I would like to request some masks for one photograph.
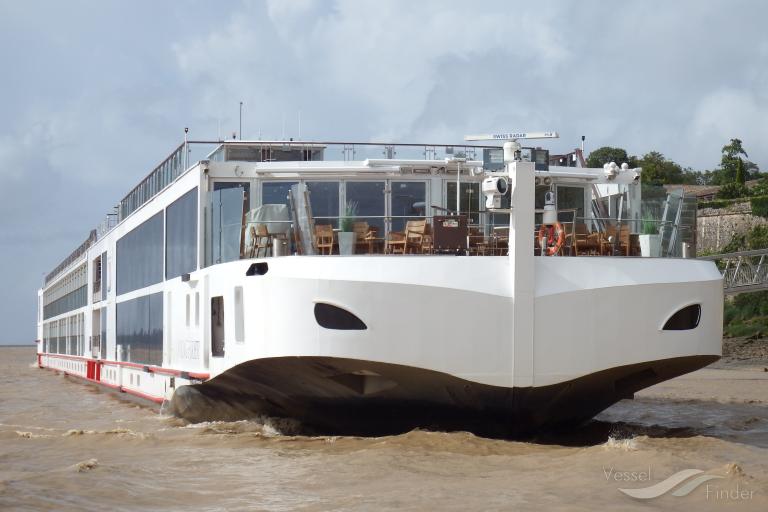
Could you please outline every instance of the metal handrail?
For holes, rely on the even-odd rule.
[[[713,261],[717,260],[728,259],[739,257],[751,257],[760,256],[768,254],[768,249],[757,249],[759,250],[737,251],[739,252],[717,254],[711,255],[701,256],[696,259]]]

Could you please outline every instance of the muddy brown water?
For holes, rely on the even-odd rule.
[[[0,349],[0,510],[540,510],[768,510],[768,408],[763,404],[647,399],[620,402],[589,424],[573,431],[524,441],[481,438],[468,433],[414,431],[396,436],[367,438],[301,435],[301,427],[279,419],[189,425],[90,384],[34,367],[34,347],[4,347]],[[644,501],[624,495],[619,489],[651,486],[684,469],[697,469],[722,477],[702,484],[687,496],[664,495]]]

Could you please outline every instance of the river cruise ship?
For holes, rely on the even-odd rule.
[[[713,262],[695,260],[695,204],[681,194],[643,186],[641,170],[617,163],[587,169],[580,151],[557,157],[538,147],[520,147],[527,134],[506,134],[485,145],[394,144],[269,141],[184,142],[120,201],[102,224],[46,277],[38,295],[38,365],[158,404],[189,421],[228,420],[267,416],[293,419],[320,433],[376,433],[430,427],[512,435],[577,424],[645,387],[705,366],[721,356],[723,296],[721,276]]]

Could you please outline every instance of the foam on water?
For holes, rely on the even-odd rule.
[[[755,500],[739,510],[768,510],[768,437],[762,432],[768,424],[768,410],[761,405],[662,400],[637,400],[620,403],[586,426],[524,440],[487,439],[467,432],[440,432],[416,430],[399,435],[378,437],[316,436],[290,421],[272,418],[193,424],[158,414],[156,409],[138,406],[71,379],[61,379],[28,363],[35,355],[30,349],[0,349],[12,385],[0,386],[0,510],[46,510],[292,510],[426,510],[548,510],[601,509],[648,510],[648,504],[634,501],[616,489],[629,485],[605,479],[606,468],[629,472],[651,470],[654,484],[683,469],[692,468],[723,475],[722,486],[735,486],[755,491]],[[659,498],[655,508],[685,511],[711,509],[699,490],[684,498]]]
[[[602,447],[607,450],[630,451],[634,451],[638,450],[638,438],[633,437],[631,438],[616,438],[611,436],[605,443],[603,443]]]

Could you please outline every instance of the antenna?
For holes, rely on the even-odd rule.
[[[242,117],[243,105],[243,101],[239,101],[239,137],[241,141],[243,137],[242,134]]]
[[[559,134],[554,131],[543,131],[541,132],[519,132],[497,133],[474,135],[469,135],[464,137],[464,141],[485,141],[490,140],[513,141],[520,139],[540,139],[559,138]]]
[[[517,139],[544,139],[559,138],[559,134],[554,131],[545,131],[541,132],[519,132],[497,133],[464,136],[466,141],[482,141],[493,140],[504,141],[503,149],[505,162],[520,161],[522,157],[522,147]]]

